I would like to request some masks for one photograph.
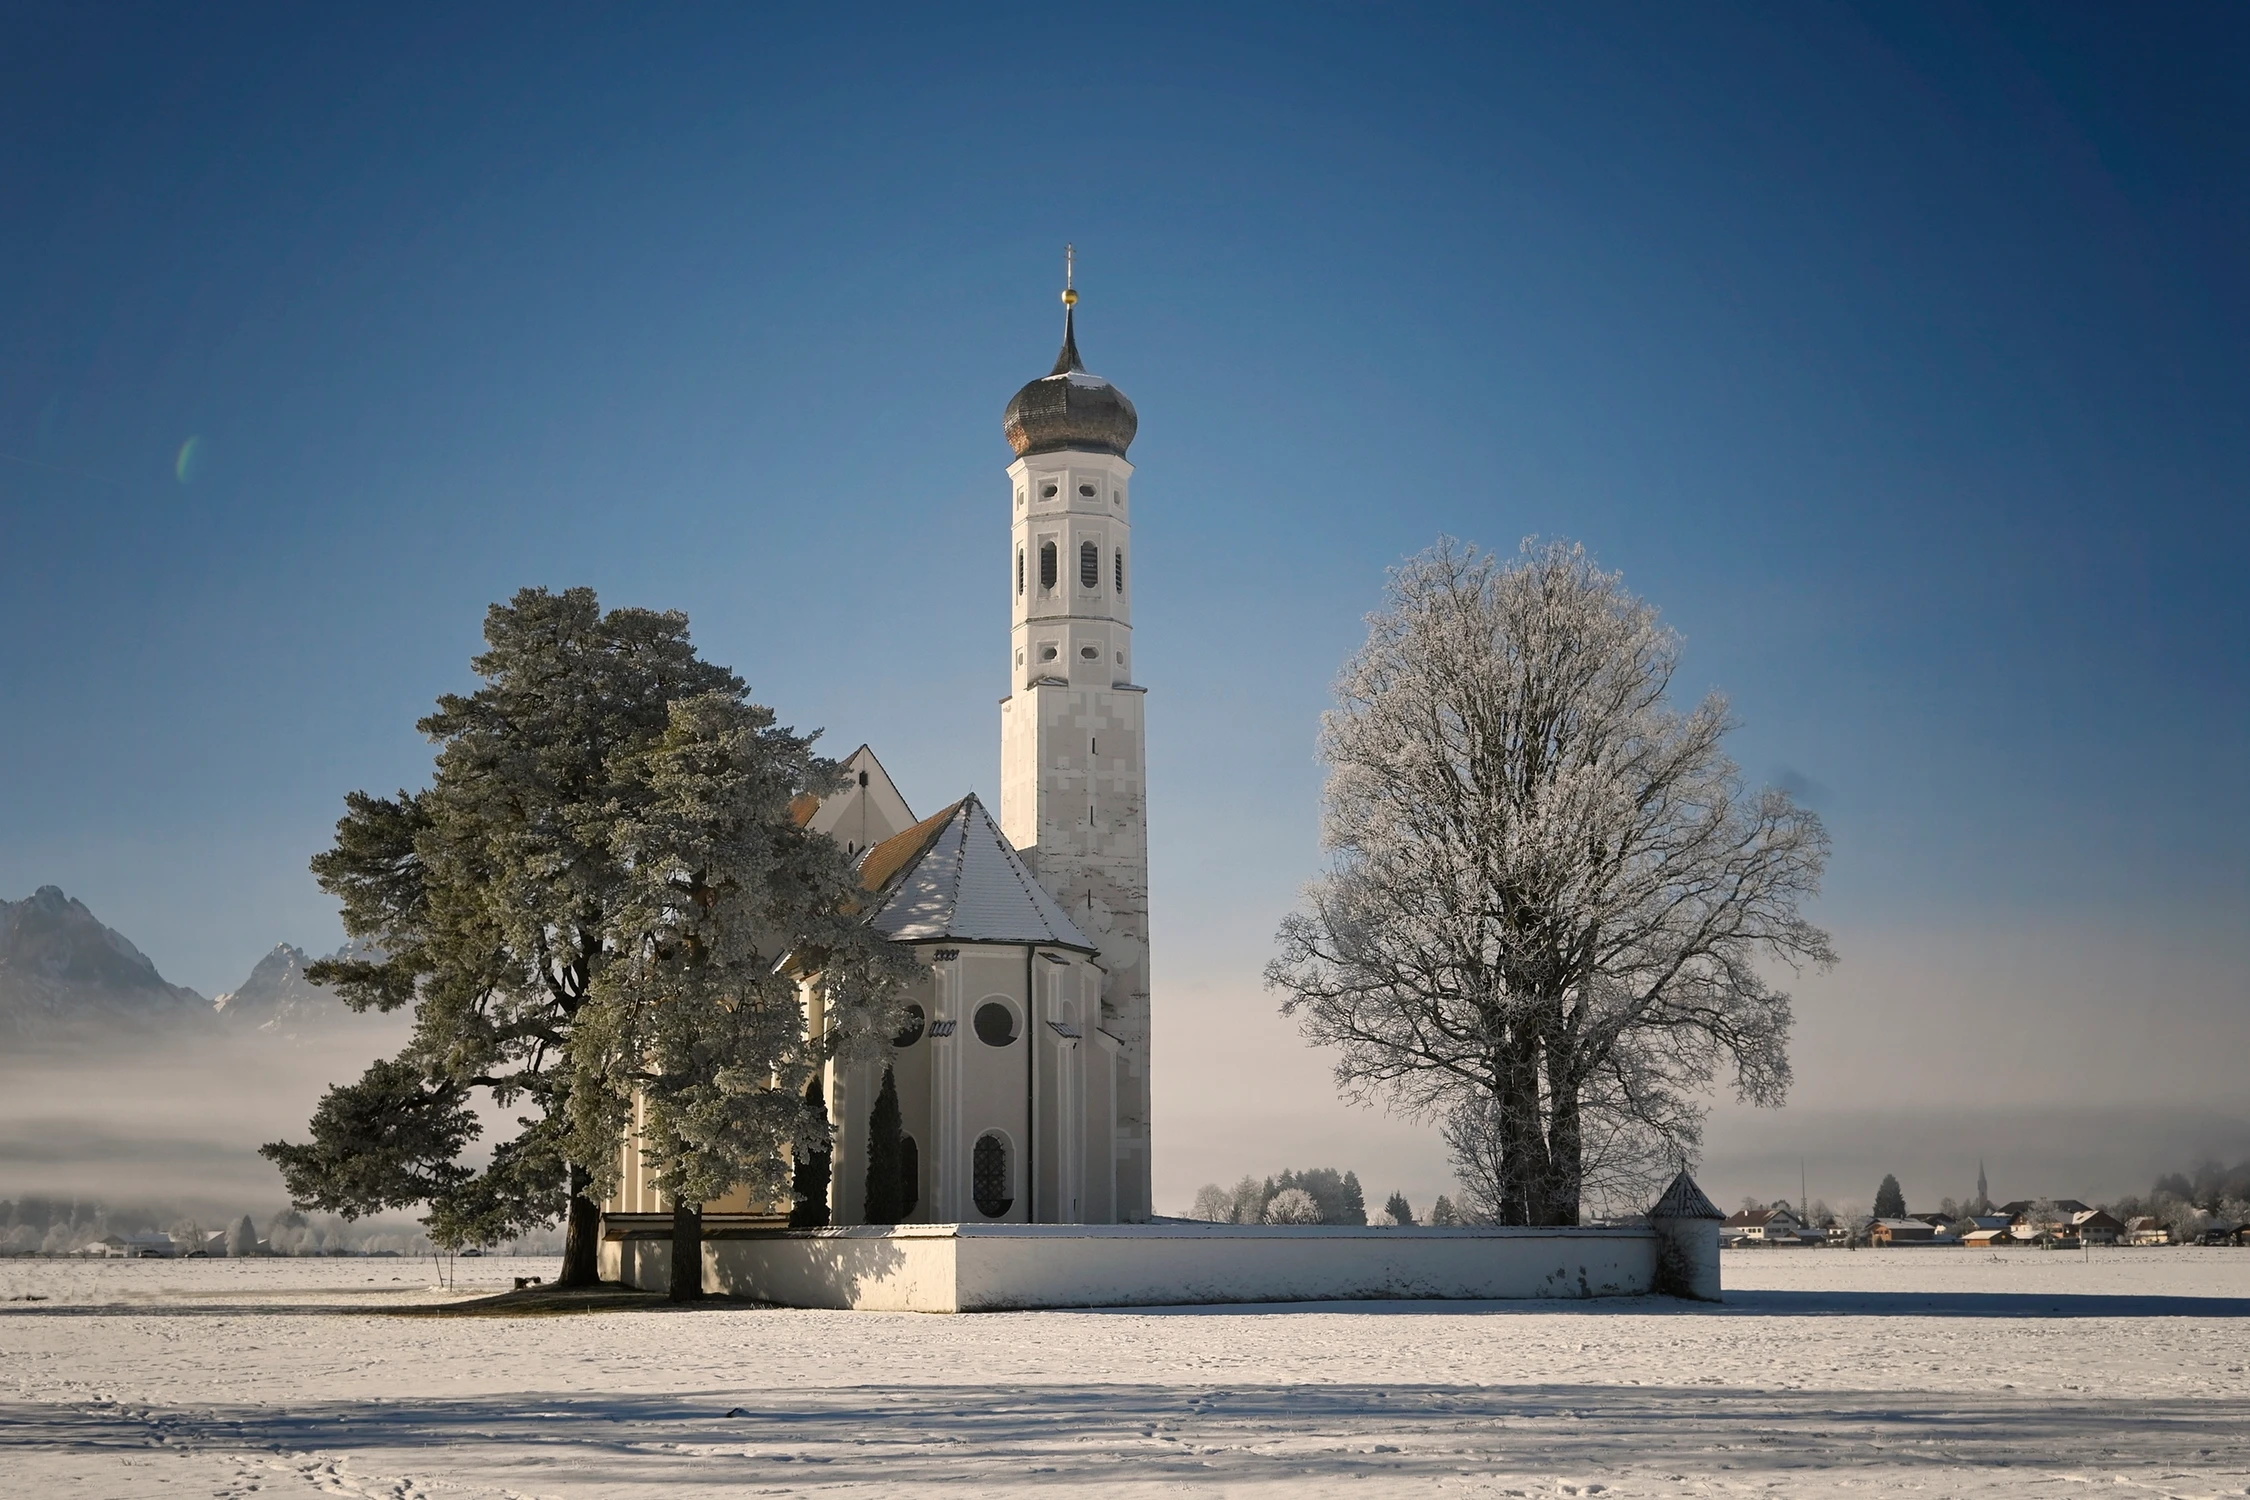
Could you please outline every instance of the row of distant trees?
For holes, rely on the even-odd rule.
[[[26,1196],[17,1200],[0,1200],[0,1255],[72,1255],[108,1236],[166,1232],[181,1249],[238,1257],[393,1253],[424,1256],[433,1250],[429,1238],[418,1230],[384,1222],[352,1222],[333,1214],[308,1214],[292,1208],[268,1214],[261,1225],[252,1215],[203,1217],[154,1206]],[[546,1253],[558,1237],[549,1233],[537,1243],[517,1247],[532,1253]]]
[[[1355,1172],[1320,1168],[1286,1172],[1262,1179],[1245,1175],[1231,1189],[1211,1182],[1200,1189],[1185,1217],[1215,1223],[1282,1225],[1370,1225],[1362,1187]],[[1403,1192],[1391,1192],[1374,1224],[1392,1227],[1454,1227],[1502,1223],[1497,1210],[1480,1204],[1473,1185],[1466,1185],[1458,1198],[1441,1194],[1420,1218]]]
[[[1245,1175],[1230,1189],[1213,1182],[1199,1189],[1187,1217],[1217,1223],[1305,1225],[1321,1224],[1365,1226],[1368,1222],[1364,1193],[1355,1172],[1316,1168],[1303,1171],[1288,1171],[1262,1179]]]

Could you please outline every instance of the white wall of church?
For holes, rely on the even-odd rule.
[[[912,1223],[1112,1222],[1117,1215],[1115,1121],[1120,1044],[1088,1019],[1098,1015],[1103,976],[1100,967],[1075,953],[1002,945],[966,945],[921,950],[926,967],[906,996],[926,1014],[923,1034],[890,1054],[904,1132],[916,1145],[918,1192]],[[828,1070],[833,1135],[831,1218],[839,1225],[863,1224],[869,1127],[885,1064],[876,1061]],[[991,1134],[1005,1147],[1007,1209],[987,1215],[976,1201],[976,1144]],[[979,1033],[977,1013],[987,1005],[1000,1005],[1009,1018],[1009,1042],[997,1045]]]

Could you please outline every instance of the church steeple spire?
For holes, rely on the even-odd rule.
[[[1066,285],[1060,297],[1066,308],[1066,321],[1063,345],[1050,377],[1084,372],[1084,366],[1075,343],[1074,313],[1078,295],[1074,286],[1074,269],[1075,257],[1074,244],[1066,244]]]
[[[1084,373],[1085,368],[1075,342],[1074,323],[1074,308],[1066,311],[1066,322],[1064,340],[1057,360],[1049,377]]]

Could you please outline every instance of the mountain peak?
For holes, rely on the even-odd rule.
[[[20,1031],[46,1024],[113,1026],[196,1015],[208,1017],[208,1004],[194,991],[167,983],[146,956],[122,935],[102,924],[84,904],[54,885],[44,885],[23,901],[0,901],[0,1031]]]

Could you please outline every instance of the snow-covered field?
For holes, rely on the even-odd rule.
[[[718,1496],[846,1489],[980,1493],[1067,1485],[1107,1493],[1783,1494],[1822,1493],[2245,1495],[2250,1480],[2250,1252],[2186,1249],[1990,1256],[1959,1250],[1730,1252],[1724,1308],[1641,1300],[1585,1304],[1375,1304],[941,1317],[742,1309],[447,1319],[378,1316],[380,1309],[499,1289],[554,1262],[462,1261],[456,1293],[433,1292],[428,1261],[4,1262],[0,1275],[0,1491],[10,1495]]]

